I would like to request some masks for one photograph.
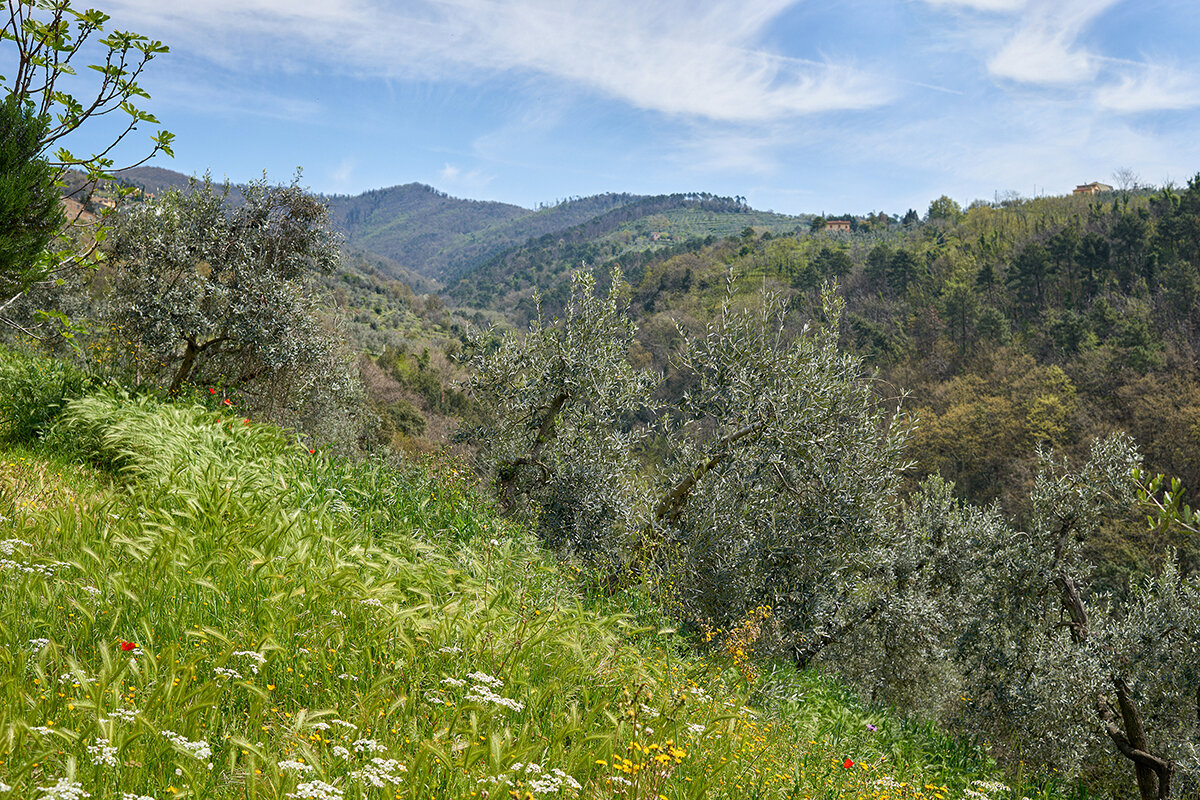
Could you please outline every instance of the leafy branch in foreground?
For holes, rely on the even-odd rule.
[[[74,270],[95,263],[108,229],[103,225],[84,225],[83,210],[99,181],[117,170],[113,151],[142,124],[159,125],[158,120],[139,105],[151,96],[138,83],[148,62],[169,49],[161,42],[125,30],[104,31],[111,17],[95,9],[79,11],[67,0],[26,0],[6,3],[0,10],[0,39],[6,53],[16,54],[16,64],[0,64],[0,102],[19,108],[36,120],[36,138],[25,147],[27,163],[41,164],[61,180],[68,169],[81,169],[88,175],[71,226],[88,228],[76,243],[72,237],[80,231],[64,230],[57,249],[47,250],[48,240],[35,255],[24,255],[16,266],[0,263],[0,312],[9,307],[33,287],[54,285]],[[90,121],[111,115],[125,117],[108,142],[91,153],[76,153],[65,147],[65,139]],[[145,163],[160,152],[172,156],[173,133],[160,129],[151,136],[151,152],[122,170]],[[84,51],[95,45],[103,55],[85,67],[92,82],[76,89],[84,81],[77,68]],[[63,319],[62,314],[42,314],[41,320]],[[5,317],[6,324],[21,327]]]

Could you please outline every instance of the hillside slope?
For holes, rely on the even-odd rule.
[[[574,567],[551,563],[526,535],[491,516],[452,466],[396,469],[377,463],[352,464],[300,449],[277,430],[195,407],[96,395],[74,401],[35,452],[13,438],[12,405],[0,425],[5,457],[0,465],[0,513],[4,552],[0,636],[0,721],[9,736],[0,746],[0,785],[14,797],[293,798],[565,797],[700,798],[1003,797],[983,756],[932,731],[862,707],[823,678],[749,663],[742,650],[754,643],[743,633],[718,634],[723,647],[702,658],[652,614],[589,601],[576,589]],[[41,381],[47,364],[0,355],[0,380]],[[645,597],[617,599],[646,610]]]

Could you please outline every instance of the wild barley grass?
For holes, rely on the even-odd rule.
[[[73,401],[40,451],[9,450],[0,474],[0,796],[39,798],[546,798],[1004,798],[1035,794],[1000,787],[979,751],[860,707],[836,683],[764,664],[749,684],[745,665],[725,656],[700,657],[676,633],[580,596],[573,574],[545,557],[525,534],[492,516],[453,463],[432,470],[348,462],[305,451],[276,429],[192,407],[103,394]],[[85,460],[68,469],[68,452]]]

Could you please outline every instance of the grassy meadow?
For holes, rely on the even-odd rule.
[[[60,800],[399,798],[836,798],[982,800],[1068,795],[1029,778],[1001,777],[981,748],[860,704],[840,686],[818,675],[752,659],[753,640],[766,609],[734,630],[690,637],[674,630],[643,589],[608,599],[588,593],[579,567],[547,556],[524,530],[492,513],[463,466],[436,460],[418,465],[347,461],[304,449],[283,431],[241,417],[235,405],[170,404],[96,385],[49,360],[3,354],[0,362],[0,740],[0,797]]]

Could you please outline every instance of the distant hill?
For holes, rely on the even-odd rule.
[[[149,194],[157,194],[170,188],[182,188],[187,186],[191,178],[179,172],[159,167],[137,167],[116,173],[117,179],[121,182],[141,189]]]
[[[805,218],[755,211],[740,199],[698,193],[640,197],[572,226],[536,237],[501,252],[449,286],[447,292],[459,305],[510,310],[536,288],[545,296],[562,295],[570,272],[577,267],[608,261],[630,253],[675,248],[695,241],[738,234],[749,227],[755,234],[792,232],[805,224]]]
[[[430,186],[413,183],[351,196],[327,196],[333,219],[345,233],[351,245],[386,256],[422,275],[440,280],[454,279],[471,271],[499,253],[530,238],[565,229],[640,199],[630,194],[604,194],[565,202],[536,211],[505,203],[454,198]]]

